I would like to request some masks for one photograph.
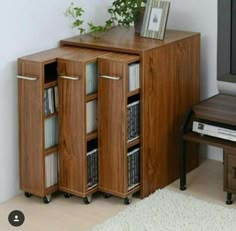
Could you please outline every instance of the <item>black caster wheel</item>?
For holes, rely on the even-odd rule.
[[[104,193],[104,198],[108,199],[109,198],[111,197],[111,194],[108,193]]]
[[[129,205],[131,203],[131,199],[127,197],[128,198],[124,198],[124,203],[125,205]]]
[[[26,192],[24,193],[25,197],[27,197],[28,198],[32,196],[32,194],[28,192]]]
[[[180,189],[182,191],[184,191],[188,188],[185,186],[181,186]]]
[[[66,198],[70,198],[71,196],[71,194],[69,193],[64,193],[64,197]]]
[[[90,204],[91,202],[91,195],[90,197],[88,196],[86,197],[84,197],[83,200],[85,204]]]
[[[51,199],[51,197],[49,196],[44,196],[43,198],[43,202],[46,204],[50,203]]]
[[[232,200],[226,200],[226,202],[224,202],[228,205],[231,205],[232,204]]]

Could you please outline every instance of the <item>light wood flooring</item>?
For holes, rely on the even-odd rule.
[[[44,231],[80,231],[85,230],[115,215],[120,211],[127,207],[120,198],[112,197],[108,199],[103,198],[103,195],[99,193],[94,196],[91,204],[87,205],[84,204],[82,199],[74,196],[68,199],[64,198],[63,194],[60,193],[53,197],[51,203],[47,204],[43,204],[42,199],[34,196],[30,198],[25,198],[23,193],[5,202],[0,204],[0,230],[7,231],[15,230],[32,231]],[[197,198],[213,202],[225,206],[225,201],[226,193],[223,192],[223,163],[215,160],[206,160],[196,169],[187,175],[187,181],[188,189],[182,193],[192,195]],[[25,216],[25,221],[23,225],[17,228],[12,226],[8,223],[8,214],[13,210],[21,210]],[[167,187],[168,189],[179,191],[179,179]],[[135,203],[141,199],[133,198],[133,203]],[[236,202],[229,206],[236,208]]]

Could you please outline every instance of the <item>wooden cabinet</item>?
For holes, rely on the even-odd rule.
[[[55,101],[51,99],[55,97],[57,82],[57,58],[71,52],[73,48],[67,47],[62,48],[58,48],[19,58],[18,63],[18,100],[19,122],[19,135],[20,187],[25,192],[25,196],[29,197],[33,194],[42,197],[45,203],[48,203],[51,199],[51,194],[58,190],[58,167],[57,169],[58,154],[57,109],[54,105]]]
[[[236,193],[236,149],[231,149],[227,148],[229,149],[224,149],[224,191],[234,193]]]
[[[199,102],[199,83],[200,37],[199,33],[167,30],[164,41],[140,37],[132,29],[117,27],[105,33],[100,39],[96,39],[89,35],[78,36],[61,41],[59,48],[24,57],[19,59],[19,132],[21,189],[29,196],[33,194],[44,197],[49,201],[50,194],[59,189],[64,192],[66,197],[72,194],[85,198],[85,202],[89,202],[91,194],[97,190],[125,198],[139,190],[142,197],[146,197],[157,189],[165,186],[179,177],[180,126],[187,108]],[[128,132],[129,128],[128,119],[130,107],[133,103],[139,105],[139,135],[131,139]],[[46,93],[50,94],[58,89],[59,95],[59,110],[45,116],[45,92],[49,88],[53,89]],[[129,84],[129,65],[139,62],[140,85],[138,89],[128,90]],[[98,94],[88,80],[90,66],[98,62],[97,72],[99,81]],[[99,180],[92,177],[92,173],[88,171],[90,163],[94,159],[91,154],[97,151],[99,162]],[[140,174],[134,180],[130,180],[131,156],[134,152],[138,153],[134,159],[138,164]],[[93,121],[90,115],[96,115],[95,103],[98,108],[98,126],[87,121]],[[56,180],[57,171],[51,172],[51,163],[55,170],[59,158],[59,185]],[[56,138],[47,140],[46,134],[57,134],[59,128],[59,146]],[[190,159],[192,168],[197,166],[198,157],[193,155]],[[93,109],[94,113],[87,112]]]
[[[108,52],[86,49],[80,49],[68,55],[58,59],[58,70],[59,78],[58,82],[59,92],[59,137],[60,168],[59,189],[64,192],[65,197],[68,197],[72,194],[83,197],[85,203],[89,203],[91,200],[91,195],[97,190],[98,178],[98,170],[97,161],[98,157],[97,134],[97,58],[107,53]]]
[[[130,101],[133,96],[136,101],[135,96],[139,99],[139,88],[133,92],[128,92],[129,65],[140,60],[138,55],[132,55],[116,53],[110,53],[103,56],[98,59],[99,81],[98,97],[99,101],[98,114],[99,129],[98,127],[99,147],[99,190],[104,192],[122,197],[128,203],[128,196],[140,189],[140,184],[130,190],[128,189],[128,178],[129,174],[128,165],[128,148],[131,148],[140,144],[139,136],[135,137],[131,142],[128,142],[128,110],[127,108],[129,99]]]
[[[141,174],[140,185],[141,197],[147,196],[154,191],[167,185],[179,177],[180,145],[181,141],[180,126],[183,120],[185,112],[190,106],[199,102],[199,81],[200,37],[199,33],[175,31],[171,30],[167,30],[164,41],[161,41],[153,39],[143,38],[136,34],[132,28],[128,29],[119,27],[113,29],[106,33],[99,39],[95,39],[88,35],[77,36],[61,41],[61,47],[69,46],[90,48],[138,56],[140,63],[140,124],[141,128],[140,135],[140,160]],[[117,153],[124,153],[127,147],[126,138],[126,120],[125,116],[127,95],[125,87],[125,79],[119,81],[113,81],[101,80],[99,90],[99,122],[107,120],[108,128],[104,122],[99,124],[101,153],[105,153],[99,161],[100,165],[101,188],[115,194],[115,190],[117,195],[125,197],[127,182],[125,182],[127,171],[126,160],[124,154],[120,155]],[[99,65],[101,69],[100,74],[119,75],[123,78],[127,78],[126,68],[123,59],[112,62],[104,59]],[[103,170],[106,166],[105,161],[111,162],[115,162],[116,169],[110,170],[111,176],[106,174],[109,170]],[[192,155],[190,159],[192,169],[198,165],[198,155]],[[113,146],[113,154],[106,160],[106,156]],[[110,138],[113,143],[106,146]],[[111,112],[114,117],[109,116]],[[109,133],[105,134],[104,130]],[[118,176],[119,173],[123,175]]]

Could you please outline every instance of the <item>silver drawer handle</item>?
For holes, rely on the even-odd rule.
[[[17,75],[17,78],[27,80],[33,81],[38,79],[36,77],[32,77],[24,76]]]
[[[104,75],[100,75],[101,78],[104,78],[114,80],[120,80],[120,77],[112,76]]]
[[[71,80],[79,80],[79,77],[63,76],[60,76],[60,78]]]

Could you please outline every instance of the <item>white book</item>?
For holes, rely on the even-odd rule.
[[[137,62],[135,68],[136,66],[136,78],[135,85],[136,89],[140,88],[140,64],[138,63]]]
[[[58,113],[58,107],[59,103],[58,98],[58,86],[54,86],[54,97],[55,109]]]
[[[93,131],[97,130],[97,100],[92,100],[94,101],[87,102],[86,105],[86,129],[87,133],[93,132]]]
[[[52,88],[49,88],[48,91],[48,96],[49,108],[49,112],[52,113],[54,112],[53,97],[53,93]]]
[[[98,78],[97,63],[95,62],[91,63],[88,63],[86,66],[86,93],[87,95],[93,93],[97,91]]]
[[[54,117],[47,118],[45,121],[45,147],[46,149],[51,147],[57,144],[58,144],[58,120],[57,116],[52,116]]]
[[[128,91],[133,91],[135,88],[135,62],[134,64],[130,64],[128,68],[129,72],[128,81]]]

